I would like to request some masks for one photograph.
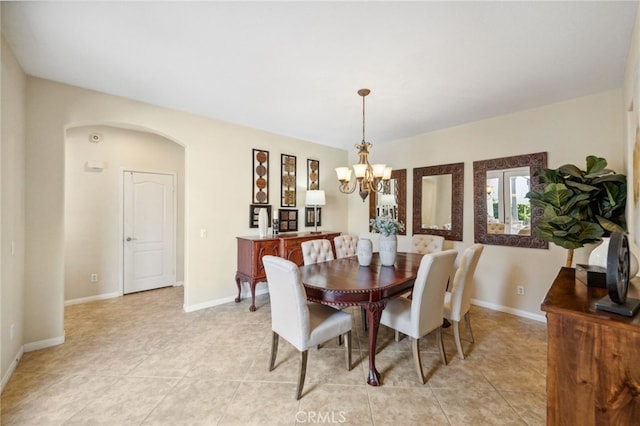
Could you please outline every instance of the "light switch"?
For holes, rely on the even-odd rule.
[[[200,237],[203,238],[207,238],[207,229],[205,228],[201,228],[200,233]]]

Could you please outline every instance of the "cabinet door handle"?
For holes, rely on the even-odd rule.
[[[128,242],[133,240],[137,240],[137,238],[133,237],[127,237],[126,240]]]

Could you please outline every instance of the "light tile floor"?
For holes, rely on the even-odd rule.
[[[183,289],[178,286],[102,301],[67,307],[65,311],[66,344],[25,354],[2,394],[1,423],[8,425],[277,425],[328,424],[363,425],[450,425],[545,424],[546,327],[542,323],[472,306],[471,319],[476,343],[462,342],[468,357],[458,360],[450,327],[443,335],[449,363],[446,367],[441,363],[434,336],[429,336],[421,343],[426,385],[418,383],[412,360],[410,342],[406,338],[395,343],[393,331],[381,326],[378,342],[377,366],[382,374],[383,386],[372,387],[365,384],[368,363],[367,336],[362,330],[360,312],[352,308],[354,323],[353,368],[348,373],[344,367],[343,349],[332,340],[318,350],[310,351],[304,393],[299,402],[294,397],[299,355],[289,344],[281,340],[275,371],[267,371],[270,348],[270,309],[268,295],[257,297],[257,312],[249,313],[247,300],[189,313],[182,312]]]

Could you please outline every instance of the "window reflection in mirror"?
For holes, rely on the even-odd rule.
[[[426,176],[422,178],[422,183],[421,228],[426,229],[440,229],[451,230],[451,214],[452,208],[451,204],[452,194],[452,174],[446,174],[444,175]]]
[[[536,172],[547,167],[547,156],[546,152],[476,161],[473,162],[474,241],[477,243],[518,247],[535,248],[548,248],[548,242],[537,238],[532,232],[542,214],[542,208],[531,208],[530,202],[525,196],[528,191],[541,189],[543,186]]]
[[[405,229],[399,233],[402,235],[406,235],[408,228],[406,221],[406,169],[392,170],[391,179],[386,183],[381,192],[374,193],[369,198],[369,218],[372,219],[378,216],[388,214],[405,224]]]
[[[524,235],[530,234],[531,207],[529,200],[526,196],[530,189],[530,171],[529,167],[516,168],[490,171],[487,172],[487,216],[488,232],[493,233],[517,234]]]

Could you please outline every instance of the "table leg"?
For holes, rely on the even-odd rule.
[[[380,386],[380,374],[377,370],[375,365],[376,345],[378,331],[382,312],[384,308],[384,303],[376,303],[374,304],[370,304],[366,306],[368,327],[369,347],[369,374],[367,383],[372,386]]]

